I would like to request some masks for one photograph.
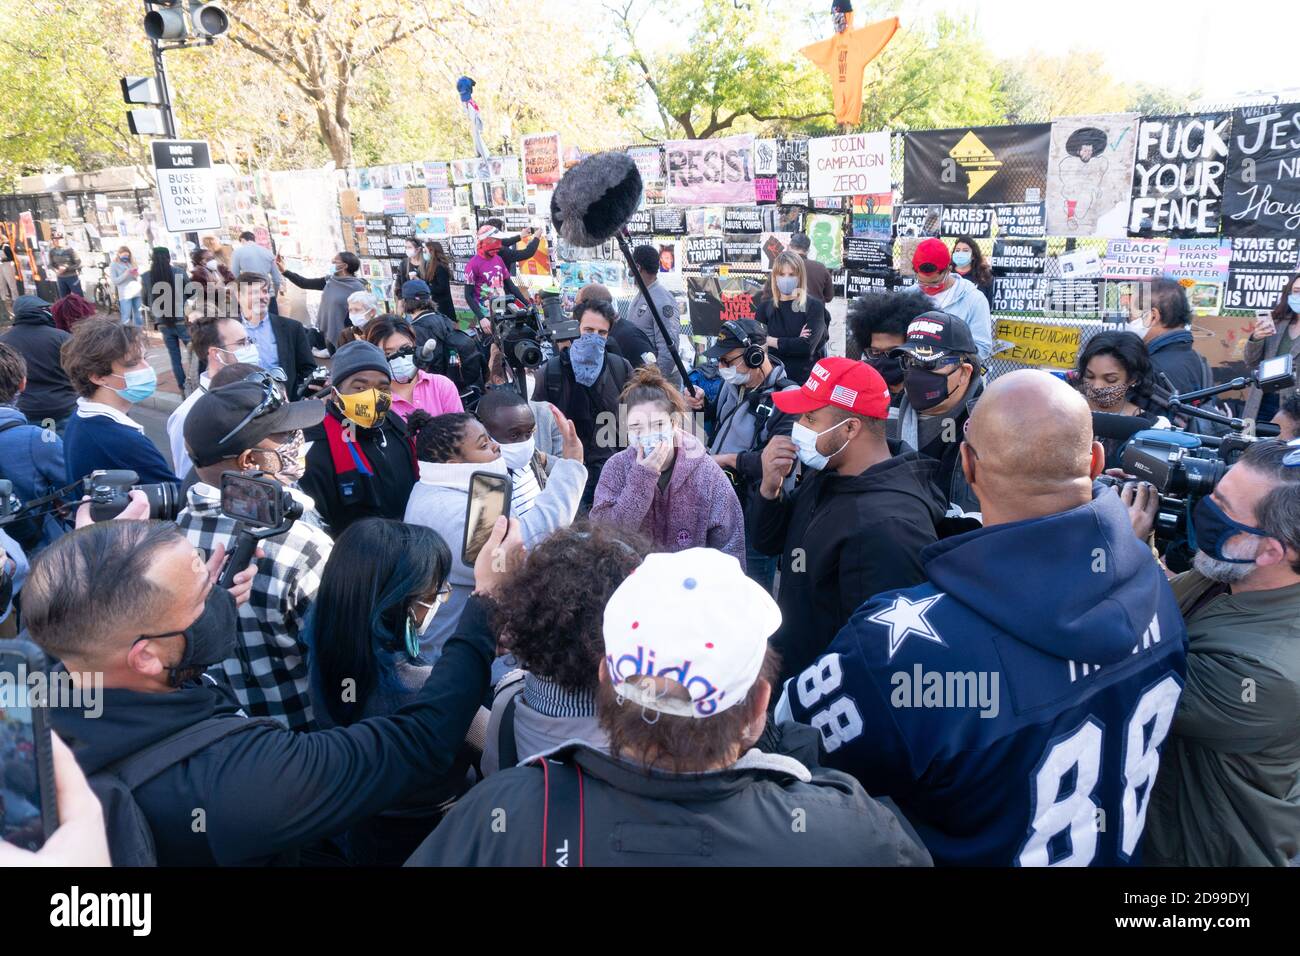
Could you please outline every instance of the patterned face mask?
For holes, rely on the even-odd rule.
[[[1088,400],[1099,407],[1106,408],[1116,407],[1122,403],[1127,394],[1129,387],[1125,382],[1111,386],[1099,387],[1087,386],[1084,391]]]
[[[372,388],[358,393],[336,393],[338,402],[344,416],[357,425],[364,428],[377,427],[383,420],[392,403],[391,393]]]
[[[604,365],[606,346],[606,339],[595,333],[586,333],[573,342],[569,350],[570,358],[576,382],[584,386],[589,387],[595,384]]]

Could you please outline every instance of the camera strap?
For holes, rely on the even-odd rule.
[[[544,778],[544,802],[542,828],[542,867],[585,866],[584,828],[585,814],[582,770],[576,765],[541,757],[532,762],[541,768]]]

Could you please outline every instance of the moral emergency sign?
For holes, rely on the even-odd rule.
[[[220,229],[222,224],[217,202],[217,185],[207,142],[201,141],[155,140],[152,147],[157,188],[167,232],[178,233]]]

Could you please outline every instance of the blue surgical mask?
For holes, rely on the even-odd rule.
[[[569,350],[570,360],[573,368],[576,382],[586,387],[594,385],[603,369],[606,347],[606,339],[596,333],[585,333],[573,342]]]
[[[151,397],[156,392],[157,376],[152,367],[128,371],[123,376],[126,388],[113,390],[125,400],[133,404],[141,402]]]
[[[1292,313],[1300,313],[1300,294],[1296,293],[1290,293],[1287,297],[1287,304]]]
[[[972,258],[972,253],[965,251],[960,252],[955,252],[952,257],[954,265],[963,268],[970,265]]]
[[[1219,561],[1236,564],[1254,564],[1255,558],[1244,559],[1228,557],[1223,552],[1223,547],[1229,539],[1241,533],[1264,537],[1269,537],[1263,530],[1237,522],[1228,516],[1214,500],[1208,496],[1200,499],[1190,513],[1188,524],[1188,537],[1190,546]]]
[[[673,442],[675,435],[671,432],[656,432],[647,434],[629,437],[632,443],[641,447],[644,454],[648,456],[661,444]]]
[[[778,276],[776,279],[776,285],[779,292],[783,295],[791,295],[798,289],[798,280],[797,276]]]

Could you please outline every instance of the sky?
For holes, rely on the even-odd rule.
[[[1295,0],[1089,0],[1080,3],[1057,0],[919,0],[907,6],[923,10],[976,14],[978,30],[996,55],[1009,58],[1028,50],[1060,55],[1072,49],[1097,50],[1105,55],[1112,73],[1121,79],[1202,92],[1202,100],[1231,100],[1243,93],[1300,89],[1300,76],[1294,52],[1296,8]]]

